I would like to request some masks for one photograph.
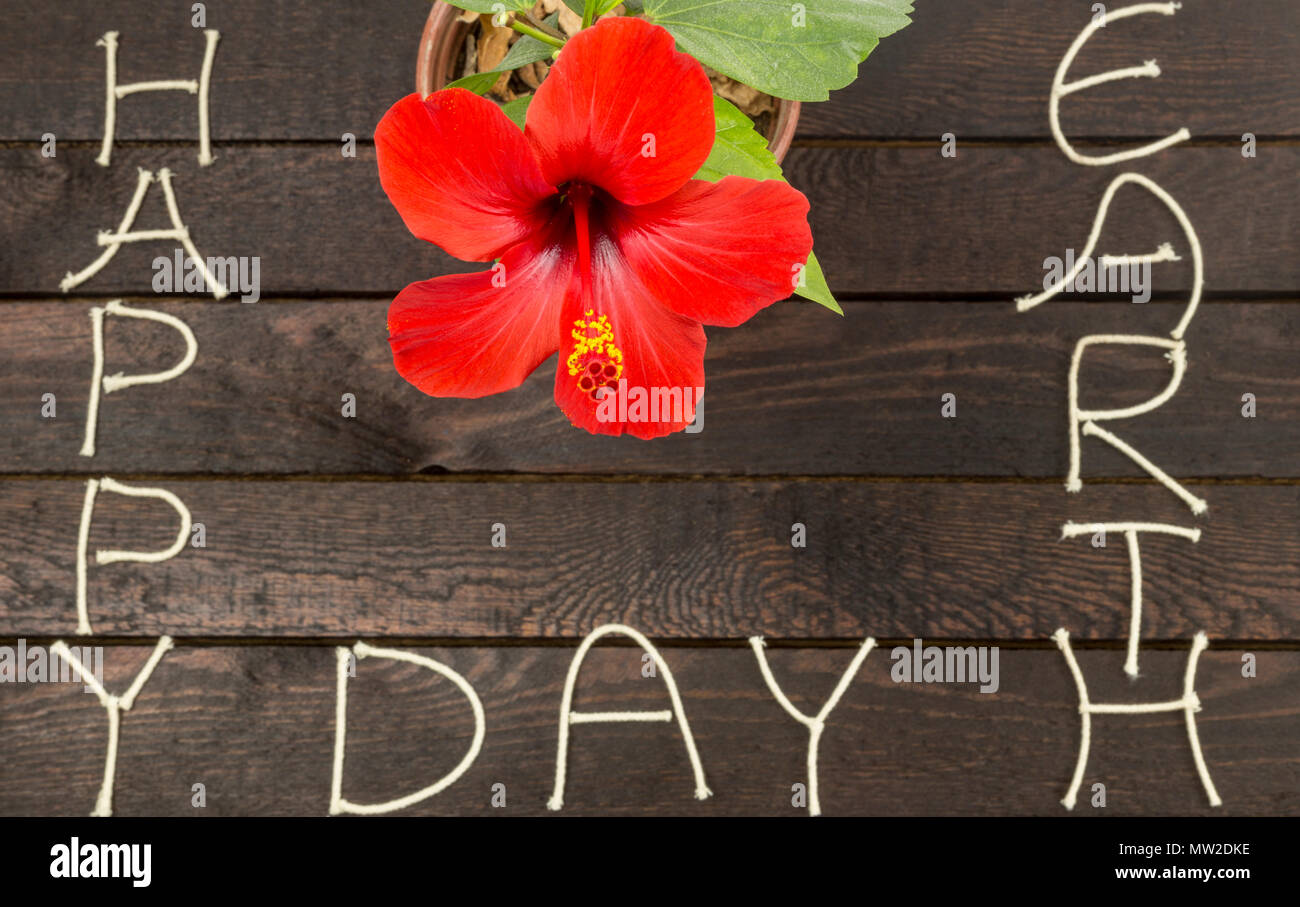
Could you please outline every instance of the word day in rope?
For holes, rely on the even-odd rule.
[[[481,752],[487,729],[486,711],[473,685],[461,673],[434,659],[398,649],[376,647],[359,640],[353,647],[336,649],[334,748],[328,803],[328,814],[374,815],[403,810],[452,787],[472,766]],[[420,666],[450,681],[465,698],[473,715],[474,731],[467,750],[458,763],[442,777],[412,792],[378,803],[355,803],[344,796],[343,785],[348,723],[348,689],[361,661],[373,657]],[[658,649],[638,630],[622,624],[606,624],[596,628],[583,639],[570,663],[561,697],[553,793],[546,803],[548,810],[561,811],[565,802],[571,727],[600,723],[677,723],[694,783],[693,794],[698,801],[714,796],[706,782],[704,770],[675,677]],[[660,710],[578,711],[573,702],[579,672],[593,644],[608,636],[627,637],[643,652],[642,666],[653,663],[653,675],[663,679],[671,708]],[[111,816],[122,714],[131,709],[154,670],[173,647],[173,639],[163,636],[125,694],[112,696],[61,639],[51,647],[95,693],[108,716],[109,733],[103,780],[91,816]],[[829,719],[876,643],[870,636],[860,645],[831,694],[815,716],[807,716],[792,704],[772,674],[761,636],[750,639],[762,679],[780,707],[810,730],[807,754],[809,815],[820,815],[821,809],[817,760],[819,743]]]

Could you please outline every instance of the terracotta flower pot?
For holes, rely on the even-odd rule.
[[[467,33],[473,26],[458,19],[462,10],[441,0],[435,0],[426,21],[419,47],[416,70],[416,91],[424,96],[440,89],[453,79],[452,75]],[[800,102],[778,98],[768,135],[769,147],[778,162],[783,160],[793,140],[800,112]]]

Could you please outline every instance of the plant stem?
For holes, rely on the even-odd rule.
[[[590,27],[594,21],[598,0],[585,0],[582,21],[582,29]]]
[[[523,23],[516,19],[511,21],[511,27],[518,32],[557,48],[563,47],[564,41],[531,26]]]
[[[524,11],[522,14],[531,26],[552,36],[562,41],[566,40],[566,36],[562,32],[555,28],[548,25],[544,22],[538,21],[529,11]]]

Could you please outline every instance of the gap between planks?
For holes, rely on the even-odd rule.
[[[955,291],[851,292],[839,294],[836,300],[845,305],[866,305],[884,303],[965,303],[983,305],[1007,305],[1024,292],[1024,286],[1016,289],[964,293]],[[147,296],[120,292],[88,293],[70,296],[37,290],[0,291],[0,303],[42,303],[68,306],[99,304],[106,300],[119,299],[130,305],[192,302],[231,305],[229,300],[219,302],[195,293],[161,293]],[[272,302],[279,306],[287,304],[319,304],[323,302],[370,302],[386,304],[401,291],[402,286],[389,289],[366,290],[275,292],[262,294],[257,304]],[[1214,291],[1205,289],[1200,300],[1200,305],[1235,305],[1256,303],[1289,304],[1300,302],[1300,297],[1295,290]],[[1058,303],[1107,303],[1130,302],[1132,295],[1120,293],[1062,293],[1052,299]],[[1142,305],[1187,305],[1186,290],[1152,291],[1150,300]],[[815,302],[790,298],[773,303],[817,306]],[[464,262],[467,269],[484,263]]]
[[[176,648],[348,647],[361,638],[371,645],[406,648],[577,648],[586,637],[459,637],[371,636],[353,634],[344,636],[173,636]],[[1055,651],[1059,648],[1052,639],[1007,639],[988,637],[923,637],[926,646],[994,646],[1001,649],[1033,651]],[[701,638],[649,637],[656,647],[680,649],[751,649],[748,639],[727,637]],[[767,648],[792,649],[857,649],[863,644],[861,638],[782,638],[764,637]],[[1211,639],[1209,652],[1246,648],[1261,651],[1300,652],[1300,639],[1226,639]],[[142,647],[155,637],[105,635],[92,637],[76,637],[80,641],[108,647]],[[1072,637],[1070,643],[1074,650],[1126,651],[1127,639],[1082,640]],[[66,641],[67,635],[31,635],[27,636],[0,636],[0,645],[16,645],[21,638],[28,646],[48,646],[61,639]],[[1185,639],[1144,639],[1142,643],[1144,649],[1164,651],[1185,651],[1191,643]],[[915,638],[877,638],[877,649],[913,645]],[[601,647],[638,649],[638,645],[631,640],[610,638]]]
[[[1052,476],[965,476],[953,475],[911,476],[832,474],[828,475],[774,474],[673,474],[487,473],[438,471],[407,474],[362,473],[358,474],[304,473],[112,473],[115,480],[131,482],[169,481],[230,482],[370,483],[520,484],[700,484],[706,483],[751,484],[776,483],[799,484],[971,484],[975,485],[1042,486],[1061,485],[1061,478]],[[1179,483],[1202,486],[1292,487],[1300,485],[1300,476],[1290,477],[1239,476],[1235,477],[1180,477]],[[0,482],[84,482],[89,476],[105,470],[89,470],[83,473],[0,473]],[[1154,479],[1139,476],[1119,477],[1087,476],[1087,485],[1158,485]]]
[[[941,144],[940,137],[890,138],[876,138],[869,136],[816,137],[794,138],[791,148],[934,148]],[[1052,135],[1019,137],[1013,136],[974,137],[963,138],[958,135],[959,147],[1057,147]],[[301,146],[336,147],[340,143],[332,139],[284,139],[228,138],[212,142],[213,152],[222,147],[256,146],[271,147],[297,147]],[[1080,148],[1090,147],[1098,149],[1157,141],[1165,136],[1119,135],[1102,138],[1070,138],[1071,145]],[[1213,147],[1240,148],[1242,141],[1239,135],[1194,135],[1189,139],[1183,140],[1175,147]],[[150,148],[193,147],[194,139],[115,139],[114,148]],[[1256,135],[1256,147],[1300,147],[1300,136],[1278,135]],[[99,151],[103,140],[67,139],[59,142],[62,147]],[[0,149],[39,149],[44,144],[39,140],[0,140]],[[358,136],[355,143],[359,147],[374,147],[374,138]]]

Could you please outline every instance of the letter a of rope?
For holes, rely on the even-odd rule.
[[[1116,177],[1107,188],[1095,216],[1092,228],[1084,248],[1071,269],[1051,288],[1040,293],[1020,297],[1015,300],[1017,312],[1026,312],[1061,293],[1081,272],[1093,255],[1105,221],[1108,209],[1117,191],[1125,185],[1131,183],[1138,185],[1157,197],[1170,211],[1183,229],[1191,251],[1193,267],[1193,282],[1188,304],[1180,321],[1169,334],[1175,340],[1182,339],[1199,305],[1204,282],[1204,265],[1201,245],[1191,221],[1176,200],[1158,184],[1141,174],[1134,172],[1126,172]],[[1142,255],[1102,256],[1101,267],[1148,262],[1154,263],[1180,260],[1169,244],[1162,244],[1156,253]]]
[[[696,800],[704,800],[712,795],[706,784],[701,763],[674,678],[667,664],[647,638],[638,631],[625,625],[607,624],[592,631],[581,643],[569,668],[562,696],[554,789],[547,805],[548,810],[556,811],[562,809],[566,779],[567,755],[570,724],[636,722],[671,722],[675,714],[684,740],[694,777]],[[672,709],[661,711],[633,711],[586,713],[574,712],[572,706],[574,689],[580,668],[591,646],[599,639],[610,634],[627,636],[651,656],[662,675],[670,697]]]
[[[220,300],[229,295],[229,290],[219,282],[204,258],[199,253],[186,226],[182,222],[171,180],[171,172],[165,167],[157,172],[156,180],[162,187],[172,229],[148,230],[131,230],[150,184],[156,179],[151,171],[139,169],[136,190],[116,232],[102,231],[97,236],[98,245],[106,247],[99,257],[77,273],[67,273],[58,286],[65,293],[97,274],[115,255],[123,243],[169,240],[180,243],[191,259],[200,269],[215,299]]]

